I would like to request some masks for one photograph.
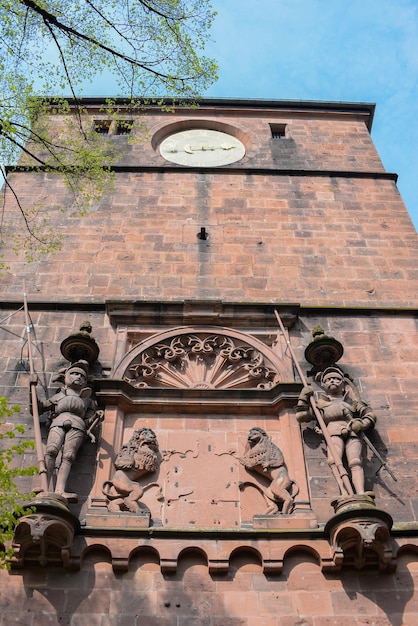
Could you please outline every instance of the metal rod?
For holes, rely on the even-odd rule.
[[[24,305],[26,329],[30,372],[30,390],[32,407],[32,411],[37,459],[39,469],[39,473],[41,477],[41,485],[43,492],[48,493],[48,485],[47,472],[45,464],[40,425],[38,406],[38,402],[36,390],[37,380],[37,376],[34,370],[32,348],[32,339],[31,335],[32,327],[29,316],[26,291],[25,290],[23,295],[24,301]]]
[[[323,435],[328,448],[329,454],[328,462],[342,493],[345,491],[348,495],[353,495],[354,493],[347,471],[343,464],[339,459],[336,449],[329,434],[322,415],[316,404],[312,393],[310,397],[311,406]],[[293,351],[291,344],[286,335],[285,328],[277,310],[275,308],[274,312],[280,328],[285,340],[294,364],[301,380],[304,386],[308,386],[307,381]]]

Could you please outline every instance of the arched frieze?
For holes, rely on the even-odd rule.
[[[182,327],[159,333],[140,343],[127,353],[116,368],[114,377],[126,381],[135,388],[196,389],[208,390],[213,389],[224,390],[251,389],[268,390],[283,382],[287,382],[285,374],[287,367],[271,348],[249,334],[222,327],[208,326],[204,327]]]

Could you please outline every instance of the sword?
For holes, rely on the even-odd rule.
[[[103,421],[103,411],[96,411],[96,415],[93,420],[86,432],[92,443],[95,443],[96,439],[95,435],[92,432],[96,425]]]

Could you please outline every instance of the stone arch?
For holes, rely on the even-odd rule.
[[[193,118],[184,120],[176,121],[169,124],[163,124],[159,129],[155,130],[151,140],[152,149],[157,150],[161,142],[172,134],[182,131],[194,129],[206,129],[218,131],[229,134],[237,138],[244,143],[247,148],[250,143],[250,139],[247,133],[236,126],[218,120],[199,118]]]
[[[158,570],[160,569],[160,565],[161,559],[158,550],[151,546],[146,545],[144,546],[137,546],[130,552],[129,557],[129,567],[132,567],[134,569],[142,568],[146,569],[150,566],[158,566]]]
[[[286,550],[283,555],[283,560],[284,572],[288,575],[292,572],[294,568],[300,566],[305,567],[309,564],[314,565],[319,569],[321,566],[321,556],[317,550],[312,545],[302,544],[295,544]]]
[[[229,558],[229,565],[232,570],[236,571],[249,566],[257,566],[261,571],[263,567],[263,558],[259,550],[252,546],[242,545],[232,551]]]
[[[85,547],[81,554],[80,559],[80,565],[90,561],[93,565],[99,563],[105,563],[112,564],[112,553],[110,548],[106,546],[101,543],[95,543]]]
[[[177,558],[178,573],[184,572],[191,567],[196,566],[204,566],[206,569],[208,566],[209,560],[207,552],[202,548],[198,546],[189,546],[180,551]]]
[[[256,338],[246,333],[228,328],[213,326],[191,326],[170,329],[152,336],[138,344],[126,354],[116,368],[114,377],[129,382],[133,387],[140,388],[213,389],[258,389],[267,390],[284,381],[285,366],[273,350]]]

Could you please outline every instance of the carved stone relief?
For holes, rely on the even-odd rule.
[[[152,387],[196,389],[269,389],[281,381],[281,376],[275,367],[269,363],[261,351],[237,338],[221,334],[195,333],[177,334],[164,342],[154,344],[140,352],[129,365],[122,376],[135,387],[144,388]]]
[[[101,495],[94,499],[88,515],[88,523],[93,525],[126,526],[133,527],[136,523],[147,527],[149,522],[134,521],[131,515],[147,517],[152,526],[177,527],[201,527],[236,528],[252,526],[254,516],[273,518],[277,521],[270,527],[312,527],[313,515],[309,505],[307,485],[299,469],[295,480],[294,474],[301,452],[295,443],[290,461],[290,477],[281,451],[261,427],[252,427],[254,417],[242,416],[238,419],[224,415],[179,415],[176,413],[157,417],[147,414],[125,416],[124,439],[129,442],[123,445],[113,464],[109,480],[102,481]],[[268,420],[275,438],[280,440],[287,455],[292,448],[293,432],[298,435],[298,425],[288,417],[284,418],[282,427],[275,416]],[[152,433],[153,464],[146,466],[135,460],[138,436],[140,432]],[[248,449],[241,459],[250,431],[250,437],[262,434],[263,442],[258,442],[257,450],[264,449],[263,461],[255,458]],[[119,515],[105,523],[103,505],[111,515]],[[258,527],[266,527],[262,521],[258,520]],[[300,480],[302,496],[298,496]],[[147,452],[148,457],[148,442],[144,441]],[[141,423],[147,427],[138,428]]]
[[[182,432],[173,430],[166,433],[167,448],[164,454],[165,483],[162,522],[164,526],[177,525],[189,527],[236,527],[240,525],[239,493],[239,474],[236,456],[237,445],[230,443],[228,433],[222,432],[205,432],[201,430]]]
[[[299,488],[296,482],[290,478],[282,451],[272,442],[272,438],[262,428],[256,427],[252,427],[248,435],[247,442],[244,454],[239,460],[244,465],[246,469],[262,475],[271,482],[268,488],[259,487],[268,506],[265,515],[274,515],[278,513],[288,514],[292,513],[294,506],[294,498],[299,493]]]
[[[156,481],[143,485],[138,482],[144,475],[153,474],[157,477],[161,461],[161,455],[156,436],[153,430],[149,428],[140,428],[135,431],[127,444],[122,446],[115,460],[115,471],[111,480],[104,482],[103,492],[108,501],[108,508],[109,512],[129,511],[135,513],[149,512],[140,501],[145,491],[152,486],[159,486]]]
[[[252,525],[254,515],[265,513],[269,517],[283,518],[293,511],[299,483],[302,487],[298,510],[292,516],[295,520],[299,514],[299,527],[311,527],[313,515],[310,506],[298,424],[289,417],[288,410],[296,401],[299,387],[292,382],[289,360],[277,346],[282,343],[276,332],[270,336],[272,348],[250,334],[224,327],[197,326],[173,328],[143,339],[121,358],[112,375],[98,390],[98,397],[109,409],[109,419],[105,419],[102,432],[104,450],[99,452],[101,467],[92,492],[89,524],[104,523],[99,511],[105,507],[110,513],[122,516],[118,523],[132,525],[129,514],[149,508],[152,525],[171,527],[214,527],[233,528]],[[119,478],[127,479],[125,470],[112,462],[107,450],[118,450],[140,426],[152,429],[157,435],[162,459],[157,478],[142,476],[137,479],[137,486],[133,486],[134,478],[130,475],[129,494],[125,484],[123,492],[119,486]],[[268,423],[273,435],[278,434],[284,452],[293,449],[290,480],[284,463],[272,458],[263,476],[252,476],[239,460],[252,426],[266,427]],[[156,480],[162,492],[158,498]]]
[[[111,527],[115,532],[148,526],[201,530],[258,528],[317,529],[316,515],[312,510],[298,422],[289,408],[294,406],[300,389],[282,373],[287,370],[271,349],[249,335],[227,329],[180,329],[176,328],[144,341],[123,357],[106,389],[106,414],[98,453],[97,475],[86,518],[89,529]],[[390,520],[366,513],[362,512],[355,519],[346,509],[327,526],[330,554],[322,557],[334,568],[346,562],[360,568],[377,563],[382,570],[391,566]],[[19,565],[30,557],[42,564],[51,562],[50,554],[65,566],[70,566],[74,526],[37,512],[23,520],[16,532],[15,562]],[[338,407],[334,409],[332,390],[324,385],[329,380],[319,371],[316,399],[331,429],[340,421],[349,426],[348,432],[331,432],[347,446],[347,441],[360,439],[362,431],[374,425],[374,415],[355,393],[355,387],[344,374],[344,393],[338,394]],[[357,494],[365,495],[360,454],[352,455],[346,450],[337,461],[347,460],[351,479]],[[300,396],[297,410],[299,422],[311,420],[311,390],[305,388]],[[285,399],[279,408],[262,403],[259,398],[273,396],[283,388]],[[218,397],[233,396],[233,401],[220,406],[210,402],[217,394],[204,394],[210,390],[219,391]],[[162,568],[174,570],[176,557],[168,552],[161,557]],[[281,569],[282,555],[264,566],[274,571]],[[225,568],[225,558],[217,556],[212,558],[212,568]],[[148,394],[156,398],[160,406],[141,405]],[[128,556],[115,551],[114,562],[128,563]],[[199,405],[190,409],[188,399],[197,398]],[[322,395],[332,396],[328,404],[321,404]],[[172,396],[179,399],[177,405],[170,404]]]

